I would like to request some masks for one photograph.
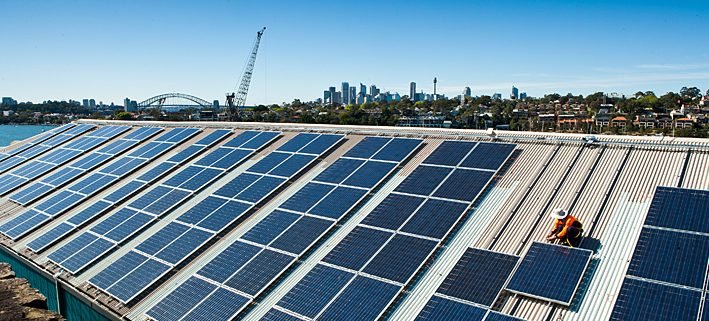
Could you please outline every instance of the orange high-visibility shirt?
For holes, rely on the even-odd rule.
[[[557,219],[554,226],[554,231],[558,230],[563,225],[563,229],[557,234],[556,233],[557,237],[561,238],[565,237],[567,233],[568,227],[572,226],[577,220],[574,216],[568,215],[566,219],[565,220],[561,220]]]

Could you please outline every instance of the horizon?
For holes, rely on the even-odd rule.
[[[417,82],[417,90],[432,93],[432,78],[438,77],[438,92],[454,98],[469,86],[474,96],[501,94],[507,98],[513,85],[534,98],[553,93],[583,95],[601,92],[631,96],[638,91],[654,91],[658,96],[685,87],[699,87],[704,94],[709,86],[709,45],[693,32],[704,27],[709,4],[701,1],[635,1],[582,3],[578,1],[544,1],[533,4],[510,0],[490,6],[477,1],[449,1],[433,4],[420,1],[397,1],[382,3],[367,1],[341,3],[325,6],[317,2],[302,2],[295,9],[278,1],[239,3],[223,1],[196,4],[185,2],[116,3],[58,2],[27,3],[19,1],[3,1],[0,10],[6,13],[4,38],[7,49],[0,53],[0,61],[13,62],[2,66],[0,74],[0,96],[11,96],[19,102],[31,101],[91,99],[121,105],[125,97],[138,101],[169,92],[179,92],[221,102],[238,84],[257,30],[267,28],[262,40],[246,105],[277,104],[294,100],[310,101],[322,97],[323,90],[342,83],[375,85],[382,90],[408,95],[408,83]],[[370,14],[373,8],[388,15]]]

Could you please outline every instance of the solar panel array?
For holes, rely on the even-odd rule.
[[[24,206],[52,192],[61,186],[69,183],[81,175],[94,169],[102,165],[118,155],[137,145],[162,129],[152,127],[142,127],[118,140],[112,142],[99,150],[90,153],[78,160],[47,177],[10,196],[10,200],[14,201]],[[120,133],[131,128],[123,125],[115,130]],[[99,131],[103,130],[110,127],[104,127],[91,134],[97,136]]]
[[[82,202],[103,189],[113,184],[129,174],[137,168],[146,164],[155,158],[173,148],[201,130],[193,128],[177,128],[171,130],[126,156],[116,159],[100,170],[71,185],[30,209],[4,223],[0,228],[0,232],[10,238],[16,240],[39,227],[55,217],[62,214],[74,206]]]
[[[533,242],[507,284],[506,289],[513,292],[569,306],[573,298],[591,259],[593,252],[587,249],[575,248],[554,244]]]
[[[27,149],[0,162],[0,172],[4,172],[35,158],[40,155],[96,127],[92,125],[78,125],[69,129]]]
[[[520,257],[497,252],[475,248],[468,248],[461,258],[457,263],[417,317],[416,320],[457,320],[461,319],[470,320],[522,320],[494,312],[490,309],[512,273]]]
[[[709,191],[666,187],[657,187],[629,267],[611,316],[611,320],[698,320],[701,314],[704,321],[709,317],[709,312],[706,308],[707,296],[706,286],[709,255]]]
[[[268,197],[286,182],[297,175],[321,155],[329,150],[342,139],[343,135],[311,134],[300,133],[274,151],[270,153],[202,201],[189,209],[183,214],[156,232],[90,279],[89,282],[124,303],[128,303],[172,269],[185,260],[198,249],[214,238],[217,234],[242,217],[253,207]]]
[[[138,177],[131,180],[121,187],[73,215],[50,230],[42,234],[37,236],[28,243],[27,247],[36,253],[40,252],[86,224],[120,204],[132,196],[140,192],[145,187],[174,171],[174,170],[194,157],[200,154],[227,136],[232,132],[228,130],[215,130],[215,131],[179,152],[165,161],[158,164]]]
[[[269,314],[279,314],[275,310],[303,320],[374,320],[381,316],[397,295],[411,280],[476,199],[516,146],[511,144],[481,143],[458,141],[445,141],[369,214],[306,275],[281,299]]]
[[[106,217],[100,222],[54,251],[48,255],[48,259],[57,264],[67,271],[76,274],[106,254],[153,222],[159,217],[165,214],[186,200],[196,192],[253,154],[258,149],[277,137],[279,133],[275,132],[261,132],[247,131],[237,136],[217,149],[205,155],[194,164],[184,168],[179,171],[166,181],[149,189],[146,193]],[[122,189],[126,193],[131,190]]]
[[[232,244],[219,253],[201,269],[146,313],[155,320],[191,320],[202,318],[207,311],[216,311],[209,316],[210,320],[229,320],[242,310],[288,269],[328,231],[380,184],[406,159],[415,151],[422,141],[418,139],[367,137],[303,187]],[[224,298],[228,298],[228,304],[224,304]]]
[[[66,130],[75,126],[74,124],[70,123],[64,125],[56,127],[44,133],[37,135],[34,139],[29,142],[25,143],[10,150],[2,152],[0,152],[0,163],[7,159],[24,151]]]

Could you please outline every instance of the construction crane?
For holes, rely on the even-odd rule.
[[[245,104],[254,68],[256,58],[261,38],[266,28],[265,27],[257,32],[256,38],[246,66],[237,92],[227,93],[226,96],[226,102],[225,104],[227,115],[230,121],[237,121],[240,117],[240,108],[244,106]]]

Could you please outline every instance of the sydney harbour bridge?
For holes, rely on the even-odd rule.
[[[168,93],[155,96],[138,103],[138,110],[155,109],[166,111],[176,111],[186,109],[212,109],[220,112],[224,114],[227,120],[239,120],[240,109],[244,107],[253,72],[260,41],[265,29],[258,31],[237,91],[226,94],[225,104],[221,105],[216,101],[210,102],[192,95],[181,93]]]

